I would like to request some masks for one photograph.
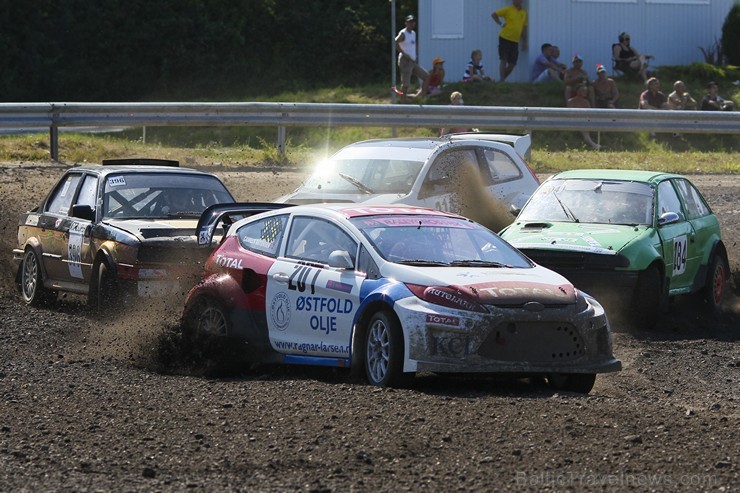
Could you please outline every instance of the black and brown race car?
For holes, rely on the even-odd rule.
[[[18,228],[18,243],[12,254],[19,264],[16,279],[24,301],[30,305],[39,306],[55,300],[59,291],[87,295],[89,303],[96,307],[113,306],[129,296],[152,297],[187,291],[189,278],[197,279],[202,263],[209,252],[198,247],[195,231],[202,212],[210,205],[235,201],[219,177],[193,169],[180,168],[178,161],[143,159],[118,160],[104,160],[102,165],[86,165],[69,169],[36,208],[21,215]]]

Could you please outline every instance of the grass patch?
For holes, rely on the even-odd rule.
[[[73,163],[98,162],[105,158],[144,156],[176,159],[186,165],[257,166],[304,166],[352,142],[375,138],[387,138],[393,135],[392,129],[379,127],[319,127],[287,128],[287,152],[283,156],[277,148],[277,127],[242,127],[161,127],[133,128],[121,132],[101,134],[74,134],[59,132],[60,160]],[[592,137],[599,140],[607,152],[587,151],[578,132],[536,131],[533,135],[532,167],[538,172],[551,172],[564,169],[594,167],[665,170],[681,173],[739,173],[740,165],[737,152],[740,147],[740,135],[685,134],[677,137],[660,134],[653,137],[643,132],[592,133]],[[450,92],[462,91],[467,105],[496,106],[564,107],[563,89],[560,84],[472,83],[457,82],[446,86],[442,94],[426,99],[425,104],[448,105]],[[659,67],[664,92],[671,92],[673,81],[680,78],[686,82],[695,99],[702,99],[707,78],[714,79],[720,86],[720,94],[740,103],[740,87],[732,83],[740,77],[740,70],[696,63],[685,67]],[[376,84],[351,88],[341,87],[279,94],[252,99],[265,102],[298,102],[365,104],[386,104],[390,102],[390,87]],[[0,136],[0,161],[41,161],[49,159],[49,139],[47,133],[23,136]],[[623,108],[634,108],[643,89],[642,82],[617,78]],[[395,136],[436,136],[438,128],[398,128]],[[505,129],[480,129],[500,132]]]

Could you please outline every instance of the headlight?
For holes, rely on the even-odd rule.
[[[474,298],[470,295],[458,289],[447,286],[442,287],[438,286],[425,286],[407,283],[405,284],[413,294],[418,298],[430,303],[456,309],[482,313],[486,313],[487,309]]]

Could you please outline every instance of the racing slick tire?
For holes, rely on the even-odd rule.
[[[729,278],[729,270],[728,263],[725,257],[719,253],[715,253],[710,262],[705,286],[701,292],[701,298],[707,313],[713,316],[718,316],[721,312],[722,304],[727,293]]]
[[[636,326],[648,329],[654,328],[657,323],[660,314],[667,302],[664,302],[664,284],[662,281],[659,268],[654,264],[639,273],[636,287],[633,294],[630,318]]]
[[[552,389],[587,394],[591,391],[595,383],[596,374],[592,373],[572,373],[570,374],[555,373],[547,375],[548,383]]]
[[[367,379],[371,385],[387,387],[403,387],[409,385],[413,379],[414,373],[403,373],[404,351],[404,346],[402,330],[400,324],[392,313],[384,310],[376,313],[371,317],[368,326],[364,351],[364,363]]]
[[[48,289],[44,287],[40,261],[34,249],[28,248],[24,255],[21,267],[20,284],[20,288],[23,300],[28,305],[35,307],[52,304],[56,299],[56,292]]]

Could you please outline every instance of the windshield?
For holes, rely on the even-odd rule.
[[[213,176],[205,175],[162,173],[122,173],[108,176],[103,195],[103,218],[127,219],[136,218],[160,218],[199,217],[208,206],[218,203],[233,202],[233,197],[219,180]]]
[[[332,194],[405,194],[409,192],[421,169],[423,162],[419,161],[386,158],[378,159],[367,157],[347,159],[331,159],[320,164],[302,187],[305,191]]]
[[[549,180],[541,185],[518,216],[518,221],[547,221],[639,225],[651,225],[653,217],[653,189],[649,184],[624,181],[608,181],[584,179]]]
[[[383,258],[392,262],[427,265],[501,267],[532,267],[524,256],[495,234],[482,226],[465,219],[426,215],[390,215],[354,218],[352,222],[375,247],[378,252]]]

